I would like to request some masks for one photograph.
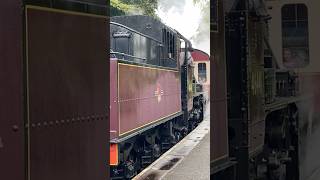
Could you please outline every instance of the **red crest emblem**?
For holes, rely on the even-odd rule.
[[[163,94],[163,90],[162,90],[160,85],[158,82],[157,87],[155,92],[155,96],[157,96],[157,98],[158,104],[161,100],[161,98]]]

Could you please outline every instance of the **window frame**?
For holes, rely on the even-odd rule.
[[[289,68],[304,68],[310,64],[309,30],[309,10],[306,4],[302,3],[289,3],[283,5],[281,9],[281,16],[282,50],[282,62],[284,67]],[[304,11],[306,13],[304,19],[298,16],[302,14],[297,11],[301,7],[305,8]],[[303,35],[297,36],[297,33],[299,33],[299,30],[302,31]],[[294,40],[293,37],[303,39],[301,40]],[[291,13],[289,12],[289,8],[293,8]],[[293,62],[290,62],[290,58],[291,60]],[[300,26],[303,25],[305,26]]]
[[[198,70],[198,79],[199,83],[206,83],[207,81],[207,63],[203,62],[200,63],[199,62],[197,66]],[[200,82],[200,76],[201,78],[205,77],[204,81]],[[201,68],[200,69],[200,65],[205,65]]]

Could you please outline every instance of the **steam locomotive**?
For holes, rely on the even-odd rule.
[[[211,102],[212,131],[211,136],[211,178],[218,180],[230,179],[245,180],[267,179],[272,180],[292,180],[299,179],[300,170],[299,166],[300,158],[302,124],[301,120],[305,118],[306,113],[300,110],[301,105],[308,101],[307,97],[300,96],[299,85],[302,82],[296,69],[282,67],[278,57],[275,53],[274,44],[270,45],[269,24],[271,20],[265,1],[257,1],[253,0],[241,1],[211,1],[211,38],[212,54],[214,58],[212,65],[213,83],[217,85],[212,89]]]
[[[190,42],[177,31],[165,25],[158,20],[147,16],[138,15],[134,16],[120,16],[111,18],[110,27],[110,123],[110,153],[111,179],[128,179],[133,177],[142,169],[150,164],[164,152],[180,140],[198,124],[203,119],[204,103],[204,96],[201,90],[201,84],[197,83],[194,77],[191,52],[193,47]],[[184,47],[180,44],[183,43]]]

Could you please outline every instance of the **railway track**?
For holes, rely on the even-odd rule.
[[[165,179],[168,175],[172,173],[179,164],[183,163],[186,159],[191,153],[204,139],[210,132],[210,105],[207,105],[205,113],[204,119],[198,126],[179,142],[174,146],[167,151],[155,161],[150,165],[133,178],[133,180],[144,180]],[[207,174],[209,177],[209,167]],[[209,156],[209,152],[205,154]],[[204,161],[200,163],[205,163]],[[209,159],[209,157],[206,158]]]

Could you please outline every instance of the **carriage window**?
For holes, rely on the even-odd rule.
[[[300,68],[306,66],[309,62],[309,57],[308,34],[308,10],[305,4],[287,4],[282,7],[282,35],[283,57],[283,63],[285,67],[290,68]]]
[[[207,81],[206,72],[206,63],[199,63],[198,66],[198,79],[199,83],[205,83]]]

